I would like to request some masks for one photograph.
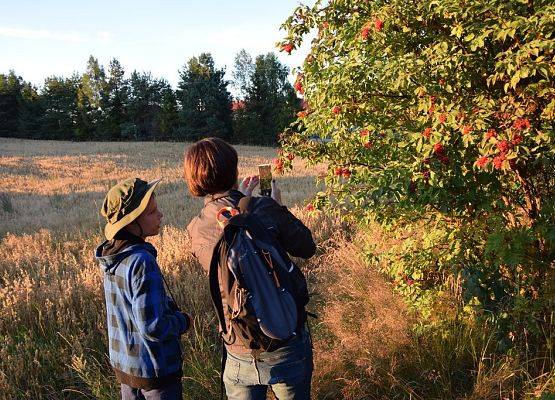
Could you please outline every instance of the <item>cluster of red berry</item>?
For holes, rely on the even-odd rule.
[[[360,137],[363,138],[364,141],[363,146],[368,149],[372,147],[373,145],[372,141],[370,139],[366,139],[368,138],[370,133],[368,129],[362,129],[360,132]]]
[[[293,43],[286,43],[281,46],[281,51],[284,51],[288,53],[289,54],[291,54],[292,50],[296,49]]]
[[[304,77],[303,74],[299,74],[301,73],[297,74],[296,80],[294,86],[295,90],[300,94],[302,95],[304,94],[303,81]]]
[[[284,162],[282,158],[275,158],[273,162],[274,171],[279,174],[282,174],[284,169]]]
[[[504,163],[507,158],[507,153],[516,146],[523,142],[523,136],[519,133],[514,133],[512,140],[502,140],[496,143],[496,147],[498,151],[497,155],[491,159],[486,156],[482,156],[478,158],[475,164],[477,167],[482,169],[486,167],[491,161],[494,168],[499,170],[502,169]],[[528,119],[524,118],[518,118],[513,123],[513,128],[518,131],[529,129],[531,125]],[[492,138],[497,138],[497,132],[493,129],[489,129],[484,136],[484,140],[487,141]],[[509,164],[512,169],[515,165],[514,159],[509,160]]]
[[[367,40],[369,36],[372,29],[372,22],[367,22],[362,28],[360,32],[360,35],[363,40]],[[380,32],[383,28],[384,23],[381,19],[376,17],[373,22],[373,27],[376,32]]]
[[[336,176],[341,176],[345,178],[349,178],[351,176],[351,172],[348,168],[338,167],[336,167],[334,172]]]

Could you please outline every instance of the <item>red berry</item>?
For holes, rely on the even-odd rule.
[[[441,154],[443,152],[444,148],[442,144],[440,143],[435,143],[433,149],[434,153],[439,154]]]
[[[486,141],[493,137],[497,137],[497,133],[496,132],[494,129],[488,129],[484,137]]]
[[[303,110],[304,111],[300,111],[297,113],[297,117],[302,118],[306,117],[308,113],[307,112]]]
[[[490,160],[489,159],[487,156],[482,156],[477,159],[476,163],[475,163],[477,167],[482,169],[486,167]]]
[[[513,137],[512,144],[515,146],[521,143],[523,139],[522,135],[518,134],[517,134]]]
[[[503,140],[497,143],[497,147],[501,153],[505,153],[512,148],[512,144],[510,143],[506,140]]]
[[[341,111],[341,107],[339,106],[335,106],[332,108],[332,112],[335,114],[339,114]]]
[[[370,141],[368,141],[364,143],[364,147],[367,149],[370,149],[372,146],[372,142]]]
[[[291,54],[292,50],[294,50],[295,47],[294,46],[292,43],[287,43],[282,45],[281,50],[287,52],[289,54]]]
[[[366,129],[364,129],[360,131],[360,137],[365,137],[369,135],[369,131]]]
[[[374,26],[376,31],[379,32],[383,29],[383,26],[384,24],[382,20],[378,18],[375,18],[374,21]]]
[[[462,134],[465,135],[466,135],[472,132],[473,130],[472,126],[468,125],[466,125],[462,127]]]
[[[339,167],[336,167],[334,171],[334,174],[337,176],[341,176],[343,172],[343,168]]]
[[[298,74],[295,82],[294,87],[297,92],[302,95],[304,94],[304,90],[302,82],[304,77],[303,74]]]
[[[327,29],[329,27],[329,23],[326,21],[325,20],[322,24],[322,28],[325,29]]]
[[[291,161],[295,158],[295,155],[290,153],[287,155],[287,159]]]
[[[493,158],[493,165],[495,169],[501,169],[504,161],[505,161],[505,156],[504,154],[500,154]]]
[[[343,177],[348,178],[351,176],[351,172],[348,168],[344,168],[346,169],[343,169],[342,174]]]
[[[445,114],[441,114],[439,117],[439,121],[441,124],[445,123],[447,119],[447,115]]]
[[[360,35],[363,40],[367,40],[368,37],[370,32],[370,28],[366,26],[361,29]]]
[[[425,129],[422,134],[423,134],[424,137],[428,139],[430,138],[432,132],[432,128],[429,127]]]
[[[309,203],[305,208],[305,210],[311,212],[312,210],[313,212],[315,208],[313,204]]]
[[[518,130],[522,130],[530,128],[530,123],[528,119],[524,118],[519,118],[513,122],[513,127]]]
[[[283,160],[281,158],[277,158],[276,160],[275,158],[273,162],[274,166],[274,171],[280,174],[283,172],[284,164]]]

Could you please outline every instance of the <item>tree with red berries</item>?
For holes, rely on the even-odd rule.
[[[336,0],[324,6],[319,0],[314,7],[299,6],[283,25],[287,36],[278,46],[289,53],[299,47],[308,33],[317,28],[310,54],[299,69],[298,83],[308,107],[282,136],[283,152],[328,165],[325,191],[320,192],[310,205],[343,213],[361,220],[377,220],[389,229],[412,229],[423,224],[431,227],[412,243],[406,242],[397,254],[388,253],[387,271],[394,277],[401,271],[413,283],[398,285],[416,303],[430,306],[447,287],[446,276],[461,278],[464,305],[473,304],[473,310],[509,310],[515,324],[540,332],[547,324],[547,291],[554,279],[552,261],[555,254],[555,153],[554,149],[555,93],[555,41],[553,25],[555,6],[550,0],[513,2],[435,0],[431,2]],[[514,309],[515,300],[535,311],[526,316]]]

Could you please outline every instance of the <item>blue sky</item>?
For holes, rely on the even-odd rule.
[[[122,63],[127,73],[135,69],[139,71],[151,71],[154,76],[166,78],[174,87],[178,79],[178,72],[189,58],[204,52],[211,52],[218,67],[226,66],[229,80],[235,54],[244,47],[252,56],[272,51],[278,52],[273,45],[285,35],[278,28],[299,4],[299,0],[213,0],[103,1],[0,0],[0,73],[7,73],[11,68],[28,81],[40,85],[47,76],[58,75],[69,76],[75,71],[80,73],[84,71],[88,57],[93,54],[105,67],[114,56]],[[300,65],[308,52],[308,44],[289,56],[279,52],[279,59],[292,68]],[[315,0],[303,0],[304,4],[313,5]]]

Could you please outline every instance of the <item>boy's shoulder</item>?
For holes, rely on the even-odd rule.
[[[134,279],[153,271],[159,271],[159,267],[156,258],[156,249],[148,242],[145,247],[144,245],[138,246],[132,246],[128,249],[129,253],[126,257],[125,264],[129,265],[131,275]]]

